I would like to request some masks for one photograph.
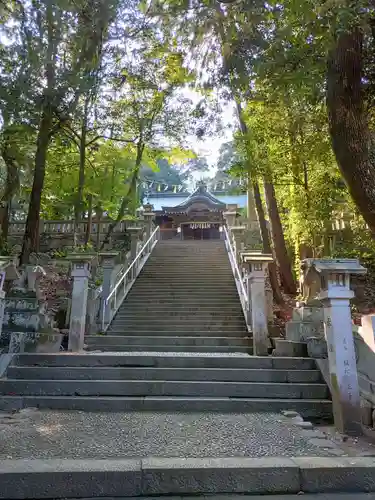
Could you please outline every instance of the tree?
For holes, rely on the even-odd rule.
[[[21,262],[26,263],[31,252],[37,250],[39,234],[38,227],[48,148],[52,137],[71,118],[80,97],[85,92],[85,80],[83,76],[95,62],[101,49],[110,22],[117,8],[117,2],[103,2],[99,0],[89,0],[80,2],[39,0],[30,4],[26,2],[18,2],[15,14],[10,21],[13,36],[7,48],[8,52],[23,50],[25,59],[33,77],[45,83],[40,90],[39,86],[32,87],[32,96],[36,105],[34,109],[36,136],[34,164],[34,175],[21,257]],[[30,88],[25,89],[18,87],[21,97],[28,96]],[[20,48],[18,42],[19,37],[24,43]]]

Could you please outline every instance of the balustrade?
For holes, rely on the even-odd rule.
[[[103,293],[101,317],[101,328],[104,333],[125,298],[136,279],[138,275],[148,258],[160,238],[160,230],[158,226],[151,234],[148,239],[144,242],[138,251],[139,235],[138,228],[133,228],[133,251],[130,265],[114,285],[108,295]],[[134,253],[136,248],[138,250],[135,256]]]

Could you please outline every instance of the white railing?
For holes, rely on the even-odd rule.
[[[248,328],[251,329],[251,325],[249,319],[249,300],[248,293],[245,286],[244,281],[244,277],[241,272],[238,265],[236,255],[226,226],[223,226],[224,233],[225,239],[225,243],[228,254],[229,259],[234,277],[241,304],[247,324]]]
[[[101,326],[104,333],[106,326],[108,326],[112,320],[144,265],[156,244],[160,238],[160,228],[157,227],[139,251],[136,256],[127,269],[121,276],[108,296],[103,302],[102,307],[102,322]]]

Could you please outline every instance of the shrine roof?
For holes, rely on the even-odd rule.
[[[225,206],[229,204],[237,204],[239,208],[245,208],[247,203],[247,198],[246,194],[232,195],[224,195],[226,194],[215,195],[207,191],[204,193],[197,193],[199,188],[189,195],[171,194],[166,194],[162,193],[158,194],[153,194],[148,197],[148,202],[154,206],[154,211],[162,211],[165,209],[177,208],[178,210],[182,210],[195,201],[199,201],[199,200],[208,202],[211,206],[216,207],[220,210],[225,209]]]

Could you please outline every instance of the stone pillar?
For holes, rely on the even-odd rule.
[[[271,255],[247,252],[240,255],[247,272],[247,284],[249,307],[254,343],[254,354],[260,356],[264,356],[268,355],[269,340],[268,337],[268,325],[267,302],[265,290],[265,272],[267,265],[274,260]]]
[[[237,259],[237,263],[241,262],[240,261],[240,254],[243,250],[244,240],[244,235],[246,228],[245,226],[235,226],[230,228],[230,233],[233,238],[233,245],[235,254]]]
[[[6,277],[6,271],[1,266],[0,271],[0,338],[1,338],[3,322],[4,318],[5,304],[5,292],[3,289]]]
[[[130,227],[132,228],[128,228],[128,232],[130,232],[131,238],[130,261],[129,265],[133,262],[136,257],[138,253],[138,249],[139,237],[142,232],[143,228],[139,227]],[[131,279],[135,279],[137,271],[137,267],[138,266],[134,265],[131,272]]]
[[[335,426],[340,432],[355,435],[362,434],[361,421],[360,394],[359,389],[350,305],[350,300],[355,296],[350,287],[350,274],[364,274],[366,271],[356,259],[309,259],[311,264],[308,273],[315,273],[321,277],[321,290],[317,297],[323,304],[324,310],[324,327],[328,348],[328,357],[332,396],[334,418]]]
[[[229,231],[233,226],[235,226],[236,216],[237,218],[237,212],[235,211],[228,211],[223,213],[224,218],[226,222]]]
[[[114,271],[116,263],[116,259],[118,256],[118,252],[101,252],[99,255],[101,260],[101,264],[103,271],[102,295],[100,307],[100,313],[99,315],[101,323],[108,324],[111,319],[111,311],[109,303],[106,308],[104,308],[105,302],[108,297],[113,289],[113,285]]]
[[[153,231],[153,221],[155,217],[155,213],[152,212],[153,205],[146,205],[145,210],[143,214],[146,232],[146,242],[149,239]],[[148,244],[146,250],[147,255],[151,250],[151,244]],[[146,210],[146,208],[150,207],[150,211]]]
[[[250,178],[249,181],[249,185],[247,191],[247,217],[249,224],[253,224],[255,220],[257,223],[257,219],[256,210],[254,196],[252,184]]]
[[[83,350],[84,344],[84,338],[86,322],[87,301],[88,293],[88,283],[90,275],[92,256],[75,254],[66,257],[72,262],[72,268],[71,275],[73,279],[73,284],[71,310],[70,318],[69,339],[68,350],[72,352],[77,352]]]

